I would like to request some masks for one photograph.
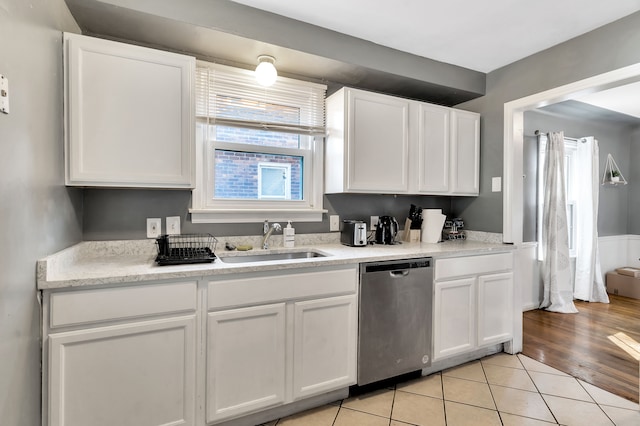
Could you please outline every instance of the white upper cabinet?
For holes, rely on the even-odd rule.
[[[417,163],[418,176],[416,192],[422,194],[445,195],[479,195],[479,114],[430,104],[417,102],[412,104],[414,111],[411,117],[417,120]]]
[[[344,87],[327,99],[327,126],[329,134],[326,144],[325,171],[325,192],[330,193],[346,192],[377,193],[408,193],[409,127],[409,100]]]
[[[480,114],[458,110],[452,110],[452,133],[451,137],[452,157],[451,167],[452,185],[451,191],[452,195],[479,195],[479,163],[480,151],[479,147],[480,119]]]
[[[347,192],[441,195],[479,195],[479,114],[396,97],[347,88],[344,88],[327,98],[327,120],[328,134],[325,159],[325,193]]]
[[[437,193],[446,194],[450,191],[451,155],[450,140],[451,128],[451,109],[435,105],[420,103],[413,107],[418,109],[418,141],[417,145],[418,155],[418,184],[417,193]]]
[[[192,188],[194,183],[194,115],[193,96],[195,61],[193,57],[69,33],[64,33],[65,78],[65,125],[66,145],[65,150],[66,184],[72,186],[174,188]]]

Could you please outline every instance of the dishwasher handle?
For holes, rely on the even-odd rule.
[[[364,263],[360,264],[361,272],[366,273],[391,271],[389,272],[409,270],[416,268],[428,268],[432,266],[432,258],[419,258],[417,259],[413,259],[401,261],[388,261]]]
[[[402,270],[394,270],[389,272],[389,275],[393,278],[400,278],[405,277],[409,275],[409,269],[404,269]]]

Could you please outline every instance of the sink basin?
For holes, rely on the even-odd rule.
[[[219,256],[219,259],[224,263],[245,263],[269,261],[287,260],[296,259],[327,257],[325,254],[313,251],[303,251],[299,252],[269,253],[257,253],[246,255]]]

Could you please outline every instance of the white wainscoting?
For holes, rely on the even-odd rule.
[[[519,280],[521,284],[522,310],[525,311],[535,309],[540,305],[542,294],[542,290],[541,281],[537,256],[537,242],[526,242],[518,245],[515,258],[515,268],[514,280]]]
[[[627,235],[627,254],[626,256],[627,262],[626,266],[640,267],[640,235]]]
[[[640,235],[632,235],[624,235],[601,237],[599,239],[600,258],[603,275],[617,268],[627,266],[640,267]]]
[[[606,273],[620,267],[629,266],[640,267],[640,235],[627,235],[599,237],[599,247],[601,268],[604,281]],[[522,311],[537,309],[542,299],[542,279],[540,273],[540,262],[537,261],[536,250],[537,243],[523,243],[518,246],[516,261],[520,263],[518,269],[522,272],[516,279],[520,279],[522,286]]]

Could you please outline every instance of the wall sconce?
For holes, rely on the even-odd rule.
[[[277,71],[275,67],[275,58],[271,56],[266,55],[262,55],[257,58],[258,60],[258,64],[255,70],[256,79],[260,85],[267,87],[273,85],[277,78]]]

